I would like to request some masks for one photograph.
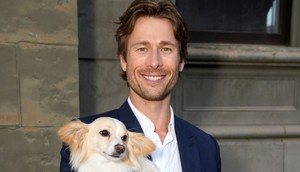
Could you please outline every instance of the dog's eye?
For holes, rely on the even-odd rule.
[[[109,131],[107,130],[103,130],[99,132],[103,137],[109,137],[110,135]]]
[[[127,139],[127,136],[125,135],[121,137],[122,141],[124,141],[124,143]]]

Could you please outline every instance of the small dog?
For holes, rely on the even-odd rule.
[[[72,169],[79,172],[159,172],[152,162],[145,157],[155,150],[155,144],[148,138],[140,133],[129,132],[123,123],[116,119],[105,117],[100,117],[90,124],[86,124],[78,120],[69,123],[60,128],[58,132],[59,137],[65,144],[69,145],[70,151],[70,164]]]

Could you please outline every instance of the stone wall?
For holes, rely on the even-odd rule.
[[[277,46],[253,45],[214,44],[189,44],[189,59],[173,94],[174,106],[178,115],[193,123],[214,136],[218,140],[221,150],[222,166],[223,172],[294,172],[300,167],[298,162],[299,158],[300,142],[300,125],[299,118],[300,111],[299,107],[300,94],[300,48]]]
[[[73,118],[79,116],[79,101],[78,62],[77,13],[77,0],[28,0],[24,1],[16,0],[10,0],[8,1],[0,1],[0,79],[1,83],[0,96],[0,161],[1,171],[5,172],[20,171],[30,172],[49,171],[49,172],[58,171],[60,157],[59,152],[61,145],[56,133],[59,126]]]
[[[117,25],[114,23],[129,5],[132,0],[97,0],[99,1],[91,0],[78,0],[78,22],[79,44],[80,92],[80,111],[82,116],[92,115],[116,108],[118,108],[128,96],[128,90],[125,82],[121,79],[120,75],[121,67],[120,69],[119,59],[116,52],[116,43],[114,35]]]
[[[292,172],[299,171],[300,129],[299,117],[300,67],[300,49],[283,46],[239,45],[233,44],[198,44],[194,45],[190,44],[188,49],[190,56],[185,69],[173,95],[173,104],[176,114],[186,119],[215,136],[220,144],[223,172]],[[79,0],[78,10],[79,14],[79,46],[80,68],[80,110],[82,116],[98,113],[119,107],[128,95],[126,85],[119,76],[120,70],[114,37],[116,26],[114,22],[132,0],[103,0],[99,1],[87,0]],[[299,10],[294,10],[300,8],[299,3],[294,2],[293,9],[291,45],[299,47]]]
[[[119,76],[120,69],[114,37],[116,26],[114,22],[132,0],[78,0],[78,5],[76,0],[30,0],[24,1],[10,0],[0,2],[0,102],[0,166],[2,172],[21,171],[29,172],[36,171],[58,171],[61,143],[58,139],[56,133],[59,127],[71,119],[79,116],[79,109],[82,116],[98,113],[119,107],[127,96],[127,89],[126,84]],[[253,47],[234,45],[211,45],[202,44],[194,46],[189,46],[190,59],[174,93],[173,104],[177,114],[191,121],[217,138],[221,146],[222,166],[224,172],[252,172],[256,171],[289,172],[297,171],[300,167],[298,162],[300,151],[299,106],[300,56],[299,49],[292,49],[285,47],[276,47],[270,46],[265,49],[260,46]],[[292,25],[292,45],[299,46],[299,16],[297,10],[293,10]],[[294,2],[293,8],[300,9],[299,3]],[[201,88],[209,88],[211,92],[205,92]],[[199,85],[198,87],[188,83],[191,81]],[[264,97],[263,92],[267,92],[269,97]],[[193,93],[186,92],[186,88],[190,91],[194,89]],[[253,98],[261,98],[257,102]],[[79,48],[77,32],[79,33]],[[272,86],[270,91],[267,86]],[[248,95],[252,100],[247,100]],[[237,96],[232,99],[231,95]]]

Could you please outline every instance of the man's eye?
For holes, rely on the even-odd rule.
[[[167,54],[172,52],[172,49],[170,48],[162,48],[161,50],[162,52]]]
[[[147,48],[138,48],[137,51],[142,53],[147,52]]]
[[[99,132],[101,136],[105,137],[109,137],[110,136],[110,132],[107,130],[103,130]]]

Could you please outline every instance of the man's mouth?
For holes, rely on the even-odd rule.
[[[145,79],[146,78],[148,80],[153,81],[157,81],[162,79],[164,77],[160,75],[161,76],[153,76],[143,75]]]

